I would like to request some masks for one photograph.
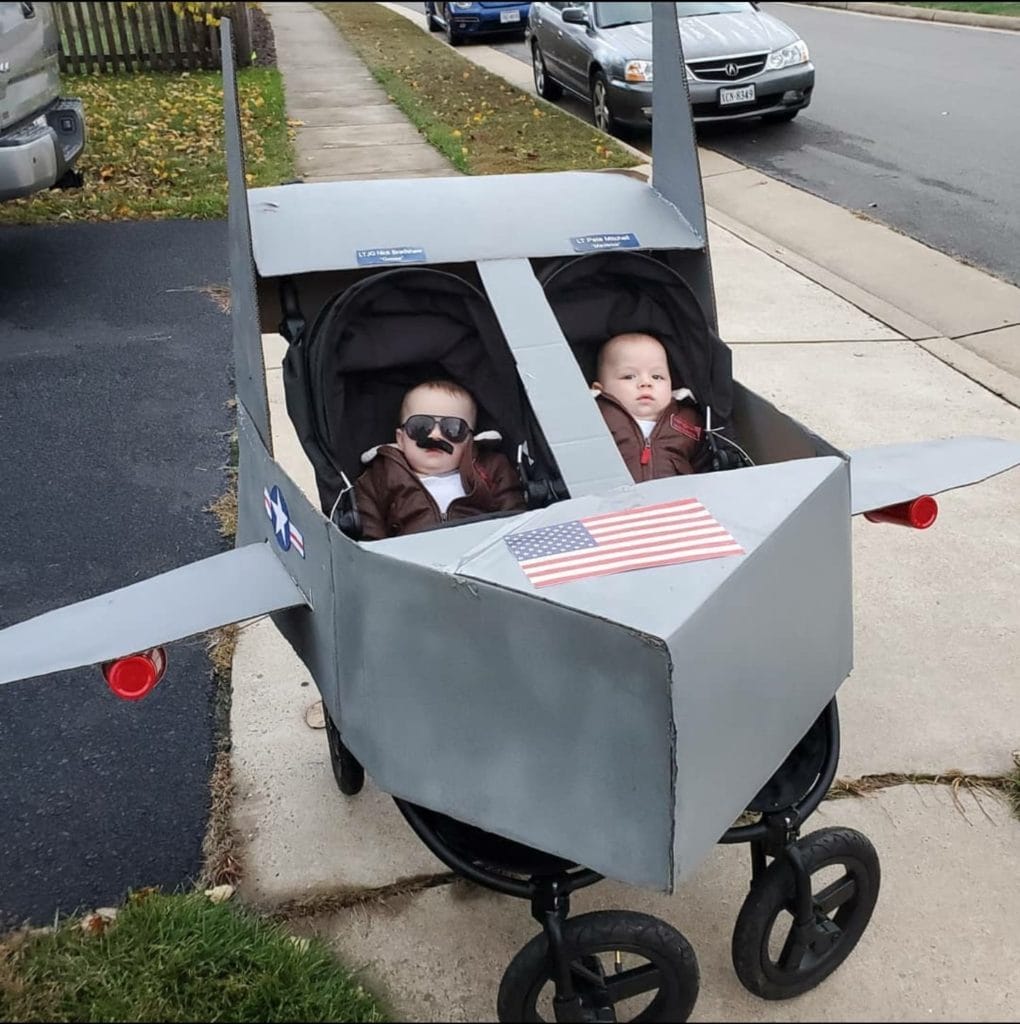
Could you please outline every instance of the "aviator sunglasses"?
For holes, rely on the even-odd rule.
[[[425,414],[411,415],[400,427],[410,439],[416,442],[425,441],[431,433],[434,426],[438,424],[441,436],[453,444],[463,443],[473,433],[472,429],[464,419],[452,416],[437,416]]]

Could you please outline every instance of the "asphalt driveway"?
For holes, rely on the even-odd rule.
[[[229,317],[205,288],[227,284],[225,224],[165,222],[0,229],[0,523],[0,627],[222,551],[226,545],[205,506],[225,490],[232,413],[226,404],[233,393]],[[143,885],[178,886],[200,869],[214,737],[212,669],[201,641],[186,641],[170,648],[168,676],[148,699],[133,705],[113,698],[96,669],[84,669],[0,687],[0,927],[25,920],[52,921],[55,912],[119,902],[127,889]]]

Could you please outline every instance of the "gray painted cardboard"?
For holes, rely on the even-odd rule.
[[[275,609],[303,603],[304,596],[266,544],[253,543],[189,564],[109,593],[54,610],[0,630],[0,685],[85,665],[96,664],[178,640]]]
[[[689,92],[678,21],[673,4],[657,3],[653,5],[653,138],[652,187],[675,207],[676,211],[702,240],[705,258],[701,263],[701,272],[693,275],[689,283],[695,291],[713,328],[717,329],[717,314],[710,262],[706,214],[694,126],[689,110]]]
[[[238,397],[248,408],[259,437],[268,450],[272,452],[272,438],[269,426],[269,408],[258,321],[247,202],[243,149],[232,46],[232,27],[228,19],[224,19],[222,30],[222,52],[231,56],[223,62],[225,141],[228,184],[228,238],[235,379]]]
[[[591,399],[584,378],[527,260],[479,261],[478,268],[486,292],[517,362],[520,376],[570,494],[576,496],[630,483],[630,476],[600,413]]]
[[[264,278],[355,268],[361,259],[379,259],[381,267],[406,263],[439,264],[576,254],[574,239],[600,235],[635,235],[642,249],[702,250],[705,240],[678,216],[672,206],[643,182],[624,175],[599,172],[560,172],[555,173],[309,183],[251,190],[248,194],[256,271]]]
[[[980,482],[1020,464],[1020,444],[1002,439],[969,437],[917,443],[875,446],[850,452],[852,513],[857,514],[912,500],[922,494],[931,495]]]

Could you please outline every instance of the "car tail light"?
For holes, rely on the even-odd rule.
[[[875,523],[890,523],[907,526],[917,529],[928,529],[935,521],[938,514],[938,504],[932,496],[922,496],[913,500],[889,506],[864,513],[866,520]]]
[[[116,696],[124,700],[138,700],[146,696],[157,684],[165,673],[167,662],[165,650],[160,646],[143,652],[126,656],[103,664],[102,671],[107,684]]]

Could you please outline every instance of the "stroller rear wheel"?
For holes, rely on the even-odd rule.
[[[687,1021],[699,992],[699,972],[695,954],[686,937],[665,922],[648,915],[625,911],[599,911],[565,920],[562,929],[564,947],[570,958],[570,973],[576,999],[556,1012],[547,934],[537,935],[518,952],[505,972],[499,988],[497,1011],[500,1022],[538,1022],[551,1020],[678,1022]]]
[[[365,774],[363,766],[343,743],[338,729],[327,711],[325,711],[325,724],[331,764],[337,785],[342,793],[349,796],[357,795],[363,789]]]
[[[817,986],[849,956],[869,923],[878,895],[880,879],[879,857],[868,838],[851,828],[824,828],[799,840],[785,853],[777,858],[754,883],[739,913],[732,940],[732,960],[740,982],[752,993],[769,1000],[792,998]],[[798,860],[810,887],[810,904],[804,908],[803,920],[798,921],[797,880]]]

